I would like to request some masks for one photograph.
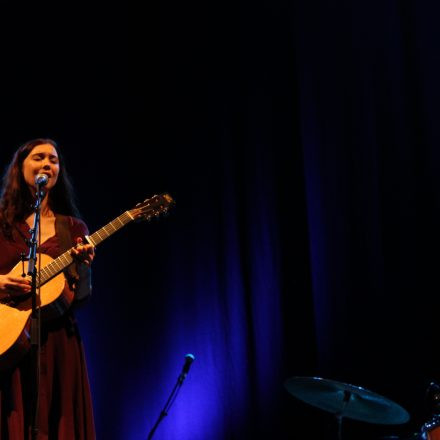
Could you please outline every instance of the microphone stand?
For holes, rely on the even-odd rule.
[[[29,248],[29,253],[27,258],[28,262],[28,268],[27,275],[31,276],[31,289],[32,309],[30,323],[30,340],[31,346],[30,350],[31,362],[31,436],[32,440],[37,440],[38,432],[37,418],[39,402],[39,377],[40,331],[41,323],[39,310],[37,302],[37,269],[36,271],[38,237],[40,221],[41,204],[44,194],[40,188],[40,184],[37,183],[36,201],[34,207],[34,219],[33,228],[29,230],[31,237],[28,242]]]
[[[157,428],[161,422],[168,414],[172,405],[176,399],[178,393],[187,375],[189,364],[188,367],[183,369],[182,373],[179,375],[176,383],[164,407],[160,413],[158,418],[155,424],[148,435],[147,440],[151,440]]]

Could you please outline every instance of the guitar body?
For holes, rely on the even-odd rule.
[[[32,299],[30,298],[15,304],[0,303],[0,370],[12,367],[30,348],[30,334],[29,329],[32,310]],[[67,286],[66,280],[62,272],[41,286],[39,303],[38,304],[41,308],[42,319],[51,319],[61,316],[67,311],[73,301],[74,294]],[[10,275],[20,277],[23,271],[21,261],[11,270]],[[54,261],[51,257],[41,253],[41,268]]]

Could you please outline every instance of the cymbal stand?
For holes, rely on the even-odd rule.
[[[353,394],[349,391],[344,390],[344,395],[342,403],[343,403],[342,410],[335,414],[335,415],[337,419],[338,428],[338,432],[337,436],[338,440],[342,440],[342,420],[344,416],[344,412],[349,402],[352,395]]]

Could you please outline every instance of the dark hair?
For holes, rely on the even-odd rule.
[[[3,177],[3,185],[0,200],[0,227],[7,238],[12,238],[12,230],[14,223],[22,221],[31,214],[34,197],[24,179],[22,171],[22,163],[35,147],[42,144],[50,144],[56,149],[59,160],[59,173],[56,185],[51,190],[49,194],[48,205],[55,213],[79,217],[79,213],[75,203],[73,188],[65,167],[63,158],[59,147],[56,142],[50,139],[38,138],[27,142],[20,146],[15,153]]]

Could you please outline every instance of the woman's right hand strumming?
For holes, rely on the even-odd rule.
[[[30,293],[31,289],[31,282],[29,278],[12,276],[7,274],[5,275],[0,275],[0,298],[5,298],[18,297]]]

